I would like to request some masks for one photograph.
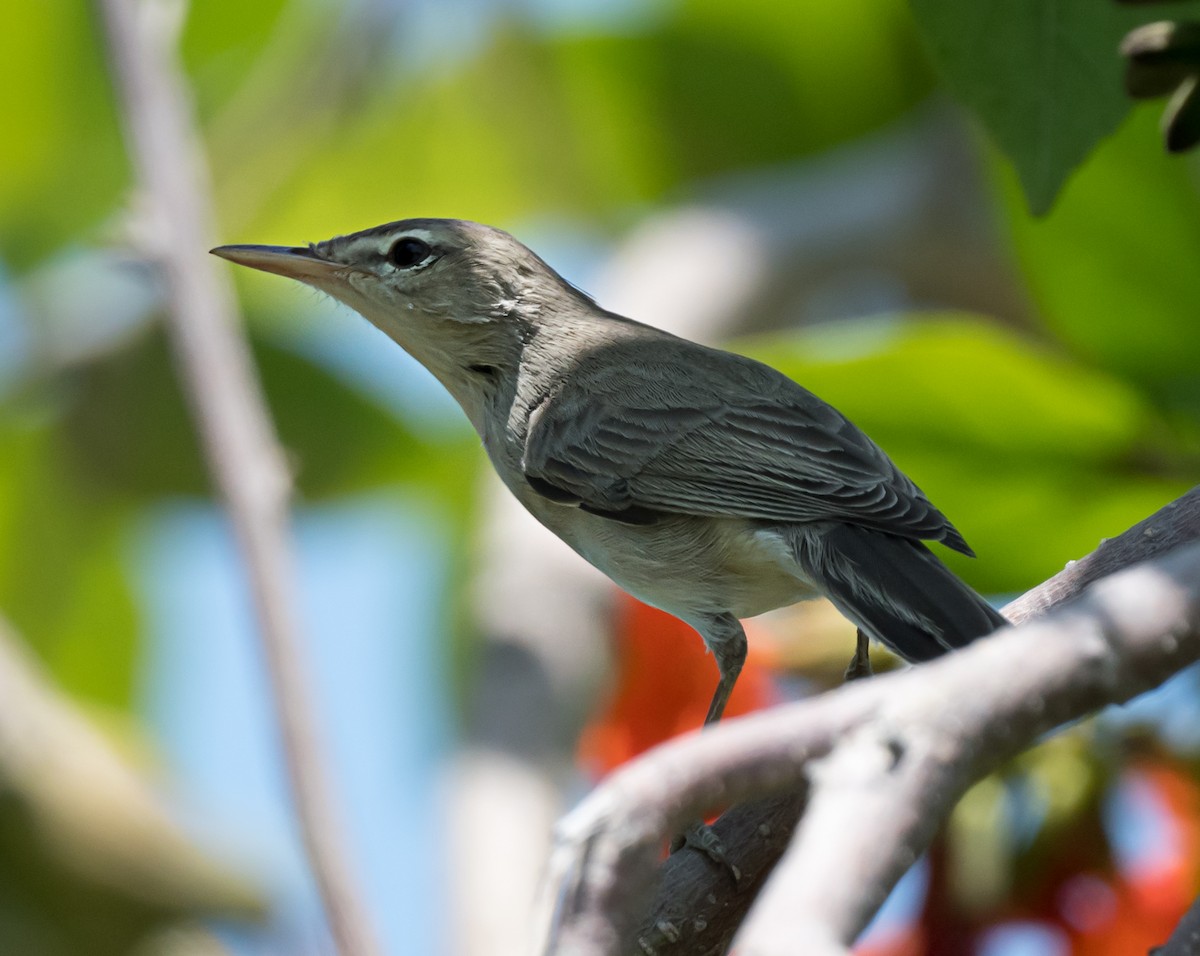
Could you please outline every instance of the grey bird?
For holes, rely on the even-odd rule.
[[[411,218],[303,247],[228,245],[211,251],[236,263],[299,280],[354,308],[425,366],[462,406],[502,481],[533,516],[630,594],[694,626],[715,657],[720,676],[705,722],[719,720],[746,657],[746,637],[738,620],[824,594],[859,630],[913,663],[927,660],[998,628],[1004,619],[924,546],[930,540],[973,556],[961,534],[874,442],[833,407],[769,366],[736,354],[710,348],[604,310],[513,237],[498,229],[463,220]]]

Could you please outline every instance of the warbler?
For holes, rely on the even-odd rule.
[[[990,605],[952,573],[923,542],[936,541],[964,554],[974,555],[959,532],[873,441],[836,409],[775,369],[747,357],[704,346],[605,310],[508,233],[472,221],[411,218],[305,246],[226,245],[211,251],[238,264],[303,281],[355,309],[427,368],[462,406],[500,479],[533,516],[630,594],[691,624],[714,655],[720,676],[704,723],[719,720],[746,658],[746,637],[739,620],[823,594],[865,634],[912,662],[924,661],[990,632],[1005,622]]]

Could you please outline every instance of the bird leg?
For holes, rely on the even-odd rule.
[[[860,627],[857,631],[856,651],[844,674],[844,681],[848,682],[872,676],[873,672],[869,654],[869,639]]]
[[[716,660],[720,677],[704,722],[705,728],[720,720],[745,661],[747,653],[747,642],[744,630],[738,620],[728,613],[708,619],[698,630]],[[728,872],[736,884],[740,879],[740,871],[729,861],[723,844],[711,827],[701,820],[671,842],[671,851],[675,852],[686,845],[695,848]]]
[[[720,678],[711,700],[709,709],[704,721],[705,726],[716,723],[722,715],[747,656],[747,642],[744,630],[738,620],[727,613],[711,619],[700,633],[706,644],[713,654],[718,667]]]

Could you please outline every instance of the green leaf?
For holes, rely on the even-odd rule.
[[[981,557],[977,561],[946,555],[955,570],[986,592],[1015,592],[1031,586],[1093,548],[1102,536],[1113,536],[1185,491],[1193,483],[1171,432],[1137,391],[1118,379],[1089,368],[984,319],[962,315],[933,315],[822,326],[803,333],[749,341],[747,352],[771,364],[833,404],[877,441],[960,529]],[[1139,475],[1134,462],[1159,462]]]
[[[62,434],[43,406],[31,417],[10,414],[0,421],[0,607],[36,649],[66,690],[81,697],[113,706],[128,707],[132,698],[138,631],[136,610],[123,565],[123,536],[129,512],[120,503],[88,493],[63,446]]]
[[[195,430],[186,407],[161,329],[157,327],[133,338],[122,347],[68,371],[66,378],[71,398],[62,421],[76,472],[89,484],[95,496],[133,501],[167,495],[203,496],[209,494],[208,476],[197,446]]]
[[[0,252],[8,268],[23,272],[66,243],[98,232],[122,200],[132,178],[124,147],[99,14],[80,0],[44,0],[6,6],[0,41],[0,110],[5,126],[4,148],[0,150]],[[249,4],[226,0],[208,0],[190,6],[190,22],[183,36],[186,57],[197,81],[194,90],[202,106],[231,95],[257,63],[285,0],[270,0]]]
[[[834,404],[868,431],[919,436],[922,444],[1055,462],[1102,462],[1128,456],[1154,430],[1152,409],[1132,388],[1109,376],[1087,369],[1068,358],[982,318],[958,314],[941,314],[901,320],[883,319],[821,327],[803,335],[754,343],[754,353]]]
[[[278,66],[271,58],[272,47],[290,39],[292,31],[283,27],[306,25],[310,18],[318,17],[328,31],[333,11],[316,12],[302,4],[291,4],[292,22],[285,25],[282,15],[289,5],[286,0],[260,0],[250,5],[237,0],[207,0],[187,6],[187,22],[180,41],[180,53],[192,80],[193,89],[200,101],[198,105],[202,113],[207,113],[211,103],[219,103],[234,95],[255,71]]]
[[[39,3],[6,5],[0,43],[0,113],[4,118],[4,148],[0,150],[0,253],[9,267],[21,271],[63,243],[88,230],[111,211],[127,171],[98,29],[87,5],[76,0],[46,0]]]
[[[76,370],[72,377],[73,400],[64,421],[76,470],[91,485],[93,493],[131,502],[173,495],[209,496],[212,486],[197,443],[196,432],[176,379],[175,368],[161,330],[156,328],[119,351]],[[299,494],[317,500],[409,479],[432,488],[445,487],[463,442],[440,444],[419,439],[390,413],[312,362],[270,342],[255,341],[255,358],[281,441],[293,467]]]
[[[1047,212],[1067,178],[1099,141],[1114,130],[1130,104],[1121,87],[1122,62],[1116,51],[1123,34],[1145,18],[1147,14],[1104,0],[910,0],[935,64],[952,92],[977,115],[1001,150],[1015,165],[1030,207],[1036,215]]]
[[[1036,221],[1024,210],[1012,182],[1007,183],[1006,207],[1018,257],[1047,327],[1078,356],[1132,380],[1158,401],[1186,412],[1200,422],[1200,329],[1195,316],[1200,296],[1200,204],[1191,167],[1163,153],[1156,129],[1158,107],[1141,106],[1116,137],[1081,171],[1051,215]]]

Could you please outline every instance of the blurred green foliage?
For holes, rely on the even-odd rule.
[[[118,123],[99,38],[87,6],[74,0],[50,0],[7,10],[0,68],[0,112],[6,119],[5,149],[0,150],[0,254],[10,269],[27,269],[57,248],[89,232],[113,212],[127,174]]]
[[[400,56],[405,22],[386,24],[364,7],[208,0],[191,8],[180,38],[197,106],[207,127],[220,211],[228,239],[300,241],[412,214],[462,215],[503,224],[524,217],[577,217],[609,232],[654,205],[683,198],[702,177],[780,163],[834,146],[904,116],[930,91],[933,79],[901,0],[851,0],[834,8],[814,3],[798,13],[763,0],[738,8],[708,0],[665,5],[621,32],[556,28],[500,7],[479,43],[447,44],[443,58]],[[138,617],[122,549],[146,509],[169,497],[207,495],[209,486],[169,355],[152,316],[80,356],[60,356],[61,321],[38,291],[61,262],[121,237],[123,213],[135,209],[98,27],[86,6],[69,0],[22,6],[0,60],[0,95],[17,147],[0,153],[0,247],[31,342],[30,356],[0,409],[0,522],[9,546],[0,548],[0,603],[69,689],[92,700],[127,707],[137,655]],[[267,394],[305,499],[404,484],[431,504],[461,542],[468,523],[477,443],[455,430],[440,439],[417,433],[391,411],[288,346],[304,295],[280,283],[240,277]]]
[[[1025,214],[1010,187],[1005,204],[1016,251],[1048,332],[1082,359],[1115,371],[1158,401],[1195,417],[1200,411],[1200,337],[1188,315],[1188,303],[1200,302],[1200,271],[1187,265],[1200,261],[1200,200],[1195,187],[1195,166],[1164,154],[1156,140],[1156,108],[1142,106],[1116,136],[1104,145],[1069,184],[1053,214],[1040,220]]]
[[[0,952],[30,956],[126,956],[131,953],[219,953],[225,950],[193,922],[203,918],[263,919],[264,903],[260,889],[201,854],[163,810],[154,791],[87,719],[47,681],[45,674],[0,618],[0,825]]]
[[[785,6],[763,0],[739,6],[701,0],[659,5],[624,30],[559,29],[501,7],[478,40],[403,61],[403,19],[389,27],[334,6],[211,0],[192,9],[180,40],[210,141],[222,218],[231,240],[302,241],[408,214],[463,215],[504,224],[528,217],[572,218],[609,233],[655,206],[681,200],[712,175],[768,168],[830,148],[910,115],[934,87],[916,27],[919,22],[951,87],[975,107],[1009,153],[1035,205],[1044,206],[1070,168],[1125,108],[1090,64],[1129,17],[1103,12],[1081,27],[1078,3],[1026,4],[1006,13],[1001,34],[984,34],[998,16],[992,4],[957,6],[917,0],[915,21],[899,0]],[[1005,331],[982,315],[818,328],[755,349],[843,408],[884,445],[961,525],[985,560],[960,567],[982,588],[1022,589],[1181,491],[1195,471],[1200,341],[1184,303],[1197,299],[1200,211],[1188,169],[1162,156],[1143,112],[1085,164],[1050,217],[1032,218],[1001,161],[995,205],[1037,309],[1037,333]],[[209,486],[165,344],[154,329],[137,330],[76,361],[56,364],[36,297],[21,303],[34,343],[22,384],[0,408],[0,556],[0,603],[73,691],[114,705],[128,704],[139,628],[121,553],[131,523],[163,497],[205,495]],[[0,93],[17,136],[0,157],[0,248],[19,298],[24,279],[112,233],[127,203],[128,175],[96,25],[78,3],[56,0],[15,9],[22,42],[6,44]],[[403,483],[432,503],[459,539],[468,525],[471,473],[479,454],[460,431],[432,439],[288,344],[301,298],[283,283],[240,278],[266,389],[305,498],[324,498]],[[1025,118],[1076,115],[1092,119],[1038,126]],[[986,74],[991,101],[969,91]]]
[[[1116,53],[1121,37],[1145,15],[1117,5],[1093,0],[974,0],[968,4],[950,0],[912,0],[912,6],[934,59],[952,92],[974,111],[1016,167],[1033,212],[1046,213],[1067,178],[1102,138],[1110,134],[1130,107],[1120,83],[1122,64]]]
[[[69,462],[70,455],[62,425],[45,408],[39,416],[6,415],[0,427],[0,537],[7,545],[0,550],[0,605],[21,633],[34,644],[67,688],[94,700],[121,707],[129,704],[135,662],[136,614],[121,562],[121,534],[131,511],[118,500],[92,495]]]
[[[1099,543],[1098,533],[1117,532],[1190,488],[1198,461],[1195,450],[1172,432],[1161,413],[1135,388],[1116,377],[1077,362],[1066,354],[973,316],[939,315],[844,329],[820,330],[753,344],[752,352],[828,399],[875,438],[953,519],[983,560],[977,562],[947,553],[946,559],[985,592],[1016,593],[1059,570],[1066,558],[1087,553]]]
[[[537,215],[584,216],[608,225],[627,222],[638,207],[680,196],[698,177],[783,162],[845,141],[898,117],[931,89],[932,79],[901,0],[846,0],[835,7],[808,3],[802,12],[765,0],[734,6],[710,0],[687,0],[640,27],[623,33],[554,32],[510,14],[499,14],[485,46],[454,69],[404,70],[383,50],[352,65],[316,61],[323,85],[260,84],[235,105],[246,129],[287,122],[290,134],[282,143],[260,135],[250,144],[215,140],[215,160],[230,173],[219,186],[222,209],[234,229],[261,236],[321,238],[334,221],[346,232],[392,218],[443,214],[500,223]],[[303,130],[339,95],[355,109],[340,108],[321,141],[306,140]]]
[[[212,160],[222,240],[296,243],[412,215],[462,216],[503,225],[562,220],[611,239],[642,217],[692,199],[717,177],[775,169],[912,121],[946,88],[973,110],[1008,159],[976,140],[979,164],[995,173],[985,204],[1034,308],[1026,328],[990,315],[931,313],[814,327],[747,342],[747,347],[839,406],[879,441],[957,523],[982,558],[949,558],[979,588],[1008,592],[1029,587],[1194,484],[1200,457],[1200,269],[1200,219],[1193,166],[1163,157],[1147,110],[1090,153],[1124,116],[1114,44],[1135,16],[1100,0],[948,1],[880,0],[799,3],[663,0],[619,30],[579,24],[565,28],[497,3],[472,41],[413,35],[422,22],[397,5],[393,23],[369,5],[208,0],[193,5],[180,39]],[[79,0],[8,5],[0,52],[0,108],[8,128],[0,155],[0,248],[9,324],[20,327],[29,349],[8,381],[0,381],[0,606],[69,692],[106,706],[129,707],[138,657],[139,617],[125,551],[132,529],[163,499],[209,495],[209,484],[154,311],[78,354],[61,350],[62,325],[39,289],[61,264],[124,236],[125,213],[136,208],[96,20]],[[326,499],[384,487],[421,499],[465,550],[479,444],[460,430],[422,430],[294,345],[311,300],[280,281],[238,278],[258,363],[303,499]]]

